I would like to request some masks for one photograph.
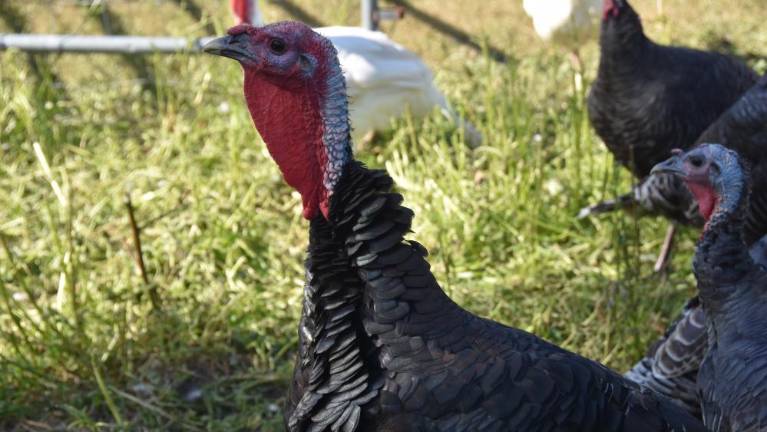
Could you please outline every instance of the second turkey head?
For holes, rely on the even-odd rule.
[[[627,0],[603,0],[603,19],[608,20],[611,18],[615,18],[620,16],[623,10],[630,7],[628,4]]]
[[[652,173],[672,173],[679,176],[683,179],[698,202],[700,211],[704,219],[708,221],[719,209],[733,211],[739,205],[747,180],[746,168],[742,165],[738,153],[719,144],[703,144],[685,152],[674,150],[674,154],[670,159],[658,164],[652,169]]]
[[[632,55],[630,51],[636,51],[641,49],[647,41],[639,15],[634,11],[627,0],[603,0],[603,17],[601,26],[600,37],[601,56],[600,65],[604,62],[611,63],[618,62],[618,64],[634,64],[631,59],[642,58],[636,53]],[[646,67],[643,65],[635,65],[639,67]]]

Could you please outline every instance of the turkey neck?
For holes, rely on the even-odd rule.
[[[645,72],[641,70],[648,51],[655,45],[645,36],[640,18],[633,9],[627,4],[618,17],[609,17],[603,20],[600,36],[600,60],[598,72],[599,76],[612,76],[631,75]]]
[[[719,312],[732,298],[738,286],[738,282],[748,273],[756,268],[743,239],[744,216],[748,205],[748,193],[744,180],[732,180],[732,182],[724,187],[715,210],[707,224],[703,235],[697,246],[693,264],[701,300],[707,311],[713,314]]]
[[[356,270],[365,287],[361,303],[363,319],[366,331],[379,347],[387,344],[386,339],[396,331],[397,336],[417,336],[423,341],[454,328],[460,319],[454,312],[461,310],[446,295],[434,278],[425,259],[427,252],[419,243],[404,240],[404,235],[410,231],[413,211],[401,205],[402,195],[391,192],[393,181],[385,171],[367,169],[357,161],[347,165],[331,199],[330,221],[334,226],[334,232],[345,244],[351,267]],[[409,353],[397,352],[397,357],[406,358]]]

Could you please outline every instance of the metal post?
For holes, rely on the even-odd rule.
[[[207,37],[192,39],[181,37],[110,36],[80,35],[30,34],[0,34],[0,51],[11,48],[29,52],[71,52],[94,53],[124,53],[143,54],[159,52],[166,53],[193,52],[201,52],[202,47],[213,38]]]
[[[377,0],[361,0],[361,17],[362,27],[374,31],[378,29],[378,11]]]
[[[248,17],[250,24],[256,26],[260,26],[264,25],[259,6],[258,1],[260,0],[247,0],[251,3],[248,10],[250,16]]]

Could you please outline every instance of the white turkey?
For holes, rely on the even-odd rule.
[[[482,143],[482,134],[469,122],[460,117],[452,108],[443,94],[435,86],[431,70],[418,56],[392,40],[382,32],[368,30],[360,27],[331,26],[313,29],[332,41],[336,48],[346,82],[350,105],[349,113],[352,126],[352,136],[355,142],[362,141],[372,133],[389,129],[393,120],[409,113],[416,118],[424,118],[436,108],[463,130],[468,144],[474,148]],[[252,21],[261,17],[257,10],[257,0],[230,0],[231,6],[237,22],[260,25],[264,23]]]
[[[527,15],[531,17],[535,31],[542,39],[552,41],[574,49],[588,40],[595,37],[599,28],[599,18],[602,7],[602,0],[523,0],[523,7]]]
[[[319,33],[331,40],[338,52],[339,61],[348,85],[348,95],[350,99],[350,116],[353,127],[352,138],[359,139],[369,132],[385,130],[390,127],[392,119],[403,116],[408,110],[416,118],[423,118],[438,107],[442,113],[464,129],[468,142],[474,146],[481,144],[481,134],[470,124],[457,115],[449,105],[445,97],[434,85],[432,73],[419,57],[393,41],[381,32],[368,30],[358,27],[334,26],[314,29]]]
[[[534,30],[543,40],[555,43],[569,50],[570,60],[575,70],[579,72],[583,70],[583,66],[580,56],[580,46],[596,37],[600,13],[602,4],[600,0],[523,0],[523,7],[528,16],[532,18]],[[579,75],[578,84],[583,79]]]

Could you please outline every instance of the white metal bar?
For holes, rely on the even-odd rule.
[[[248,19],[250,24],[255,26],[259,26],[263,25],[263,21],[261,15],[259,7],[258,0],[247,0],[249,3],[248,12],[249,14]]]
[[[371,30],[377,30],[378,26],[378,21],[377,17],[378,11],[377,0],[361,0],[361,21],[362,27]]]
[[[44,34],[0,34],[0,50],[12,48],[30,52],[70,52],[93,53],[155,53],[199,52],[205,44],[214,38],[208,37],[193,39],[178,37],[111,36],[93,35],[66,35]]]

